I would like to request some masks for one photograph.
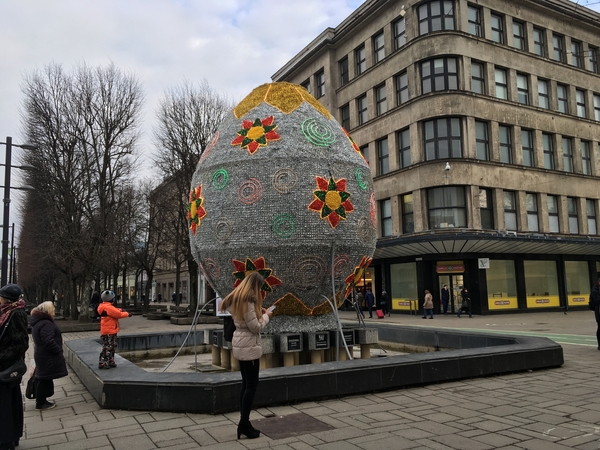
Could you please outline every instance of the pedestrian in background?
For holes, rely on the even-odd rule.
[[[254,429],[250,422],[250,414],[258,384],[259,378],[260,359],[262,352],[260,333],[269,322],[273,311],[262,308],[262,287],[265,279],[257,272],[252,272],[242,280],[240,284],[228,295],[224,299],[221,304],[221,312],[230,312],[236,328],[233,335],[232,344],[233,356],[239,361],[242,378],[242,384],[240,402],[240,421],[237,428],[237,438],[243,435],[250,439],[258,438],[260,434],[259,430]]]
[[[52,302],[48,301],[42,303],[32,310],[31,315],[30,322],[32,329],[32,335],[35,346],[34,349],[34,358],[36,367],[34,373],[35,381],[36,403],[36,410],[41,411],[54,408],[57,404],[46,399],[54,394],[54,385],[53,380],[64,377],[68,375],[66,364],[63,353],[62,336],[60,330],[54,321],[55,308]]]
[[[434,308],[432,295],[429,290],[425,290],[425,294],[423,306],[423,319],[426,319],[428,314],[429,315],[429,319],[433,319],[433,308]]]
[[[462,312],[467,312],[469,316],[469,318],[472,318],[471,307],[471,300],[470,295],[467,288],[465,287],[464,287],[461,293],[462,303],[461,302],[461,307],[457,315],[460,319]]]
[[[361,289],[358,289],[357,291],[356,298],[356,302],[358,306],[360,312],[363,318],[365,317],[363,310],[364,308],[364,297]]]
[[[98,292],[93,292],[90,303],[91,303],[92,312],[92,316],[94,320],[98,320],[100,317],[97,310],[101,300],[100,295]]]
[[[382,309],[383,314],[386,315],[390,316],[390,310],[389,299],[388,295],[386,291],[382,291],[381,299],[380,302]]]
[[[29,340],[27,328],[28,322],[24,300],[20,298],[22,293],[21,289],[16,284],[8,284],[0,289],[0,370],[5,370],[20,359],[24,359],[28,346]],[[23,400],[20,387],[21,376],[10,382],[0,382],[0,450],[14,450],[23,434],[24,423]]]
[[[450,293],[447,285],[443,285],[443,287],[441,291],[441,298],[443,314],[445,315],[447,314],[450,296]]]
[[[597,323],[597,330],[596,334],[598,346],[598,350],[600,350],[600,279],[598,279],[597,283],[593,286],[590,295],[590,299],[594,307],[595,315],[595,319]]]
[[[370,287],[367,287],[367,290],[365,294],[365,300],[367,304],[368,309],[370,318],[372,318],[372,315],[373,307],[375,303],[375,299]]]
[[[102,350],[99,359],[99,369],[105,369],[116,368],[117,366],[114,360],[114,356],[117,345],[116,338],[119,331],[119,319],[124,318],[129,318],[131,314],[113,306],[113,302],[115,298],[114,292],[106,290],[101,293],[102,302],[98,308],[101,319],[101,324],[100,331],[102,343]]]

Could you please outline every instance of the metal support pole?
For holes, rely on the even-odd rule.
[[[4,286],[7,284],[8,274],[8,257],[9,235],[9,221],[10,199],[11,158],[12,148],[12,138],[7,136],[5,146],[6,150],[5,161],[4,193],[3,203],[4,203],[3,221],[2,240],[2,253],[0,286]]]
[[[10,283],[15,283],[15,278],[14,274],[15,270],[14,271],[15,265],[15,250],[14,243],[15,225],[16,224],[12,223],[11,228],[12,228],[11,235],[10,248],[11,246],[10,267]]]

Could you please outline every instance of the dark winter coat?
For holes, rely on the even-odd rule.
[[[0,371],[7,368],[19,359],[23,359],[28,348],[29,344],[29,338],[27,328],[27,313],[22,309],[15,309],[11,314],[12,316],[0,343]],[[3,331],[0,328],[0,333]]]
[[[60,378],[68,375],[66,364],[63,354],[62,336],[60,330],[50,315],[35,309],[32,310],[30,322],[32,327],[32,336],[35,344],[34,353],[34,357],[36,364],[36,379],[49,380]]]
[[[593,301],[595,301],[595,317],[597,322],[600,323],[600,284],[596,283],[598,284],[594,285],[591,291],[590,295]]]

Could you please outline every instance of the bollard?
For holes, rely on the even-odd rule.
[[[283,334],[279,335],[279,351],[283,356],[283,367],[290,367],[295,365],[297,360],[299,363],[299,354],[303,349],[303,341],[301,333],[296,333],[292,334]]]
[[[376,344],[378,341],[378,330],[375,328],[361,328],[355,330],[355,340],[360,346],[361,359],[370,359],[370,354],[371,344]]]

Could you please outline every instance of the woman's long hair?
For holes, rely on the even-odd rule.
[[[242,280],[242,282],[228,295],[225,298],[221,304],[221,312],[229,311],[232,316],[239,320],[243,319],[248,309],[248,303],[254,303],[255,307],[256,317],[260,320],[262,316],[262,298],[261,289],[264,283],[264,278],[257,272],[252,272]]]

